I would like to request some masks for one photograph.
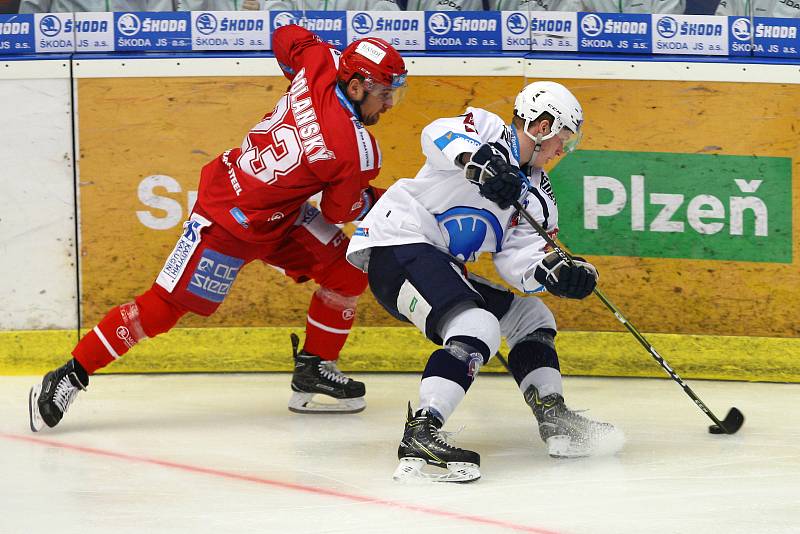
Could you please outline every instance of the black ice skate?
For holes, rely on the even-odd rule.
[[[398,449],[398,457],[400,462],[393,475],[395,481],[428,480],[439,482],[470,482],[480,478],[480,457],[478,453],[453,446],[446,442],[447,433],[441,430],[442,422],[435,416],[426,410],[420,410],[414,416],[409,402],[403,438]],[[427,465],[443,468],[448,472],[429,473],[422,470]]]
[[[29,407],[30,427],[33,432],[37,432],[42,429],[45,424],[49,427],[55,427],[60,421],[80,390],[85,390],[89,381],[88,373],[73,360],[69,360],[65,365],[47,373],[41,383],[32,387],[29,394]]]
[[[524,393],[525,402],[531,407],[538,422],[540,435],[547,445],[549,456],[556,458],[574,458],[588,456],[601,450],[606,453],[616,452],[621,447],[624,440],[622,433],[611,424],[595,421],[583,416],[567,407],[562,396],[556,392],[541,398],[535,386],[530,386]]]
[[[294,371],[291,386],[293,393],[288,406],[290,411],[301,413],[355,413],[363,411],[366,405],[364,398],[365,392],[365,384],[352,379],[343,374],[336,365],[335,361],[326,361],[317,356],[302,352],[298,353],[299,339],[295,334],[291,334],[294,363]],[[316,395],[324,395],[336,402],[318,402],[312,398]]]

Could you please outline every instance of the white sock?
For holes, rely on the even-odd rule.
[[[553,393],[557,393],[563,396],[562,378],[560,373],[557,369],[549,367],[542,367],[534,370],[524,377],[520,384],[520,388],[523,393],[532,385],[536,387],[540,398],[544,397]]]
[[[443,422],[447,420],[464,397],[466,393],[462,387],[457,383],[447,379],[437,376],[430,376],[422,379],[420,386],[420,400],[419,409],[430,409],[443,418]]]

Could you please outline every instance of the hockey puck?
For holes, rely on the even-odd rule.
[[[714,424],[709,426],[709,433],[714,434],[722,434],[727,433],[718,425]]]

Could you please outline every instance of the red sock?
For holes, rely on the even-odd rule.
[[[304,346],[306,352],[319,356],[325,360],[337,360],[342,348],[346,341],[355,318],[355,309],[358,297],[344,296],[321,286],[313,295],[309,308],[306,326],[306,336]]]
[[[146,338],[139,319],[139,307],[134,303],[128,303],[114,308],[89,332],[81,339],[72,353],[75,358],[90,375],[126,353],[130,348],[142,339]]]
[[[123,355],[140,341],[167,331],[173,327],[177,321],[187,311],[176,307],[160,296],[157,291],[152,288],[130,302],[114,308],[89,332],[81,339],[71,354],[90,375],[109,364]]]

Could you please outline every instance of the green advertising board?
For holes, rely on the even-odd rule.
[[[628,152],[583,150],[575,152],[562,160],[550,173],[558,202],[560,236],[570,248],[583,254],[597,255],[792,263],[792,175],[790,158],[644,152]]]

